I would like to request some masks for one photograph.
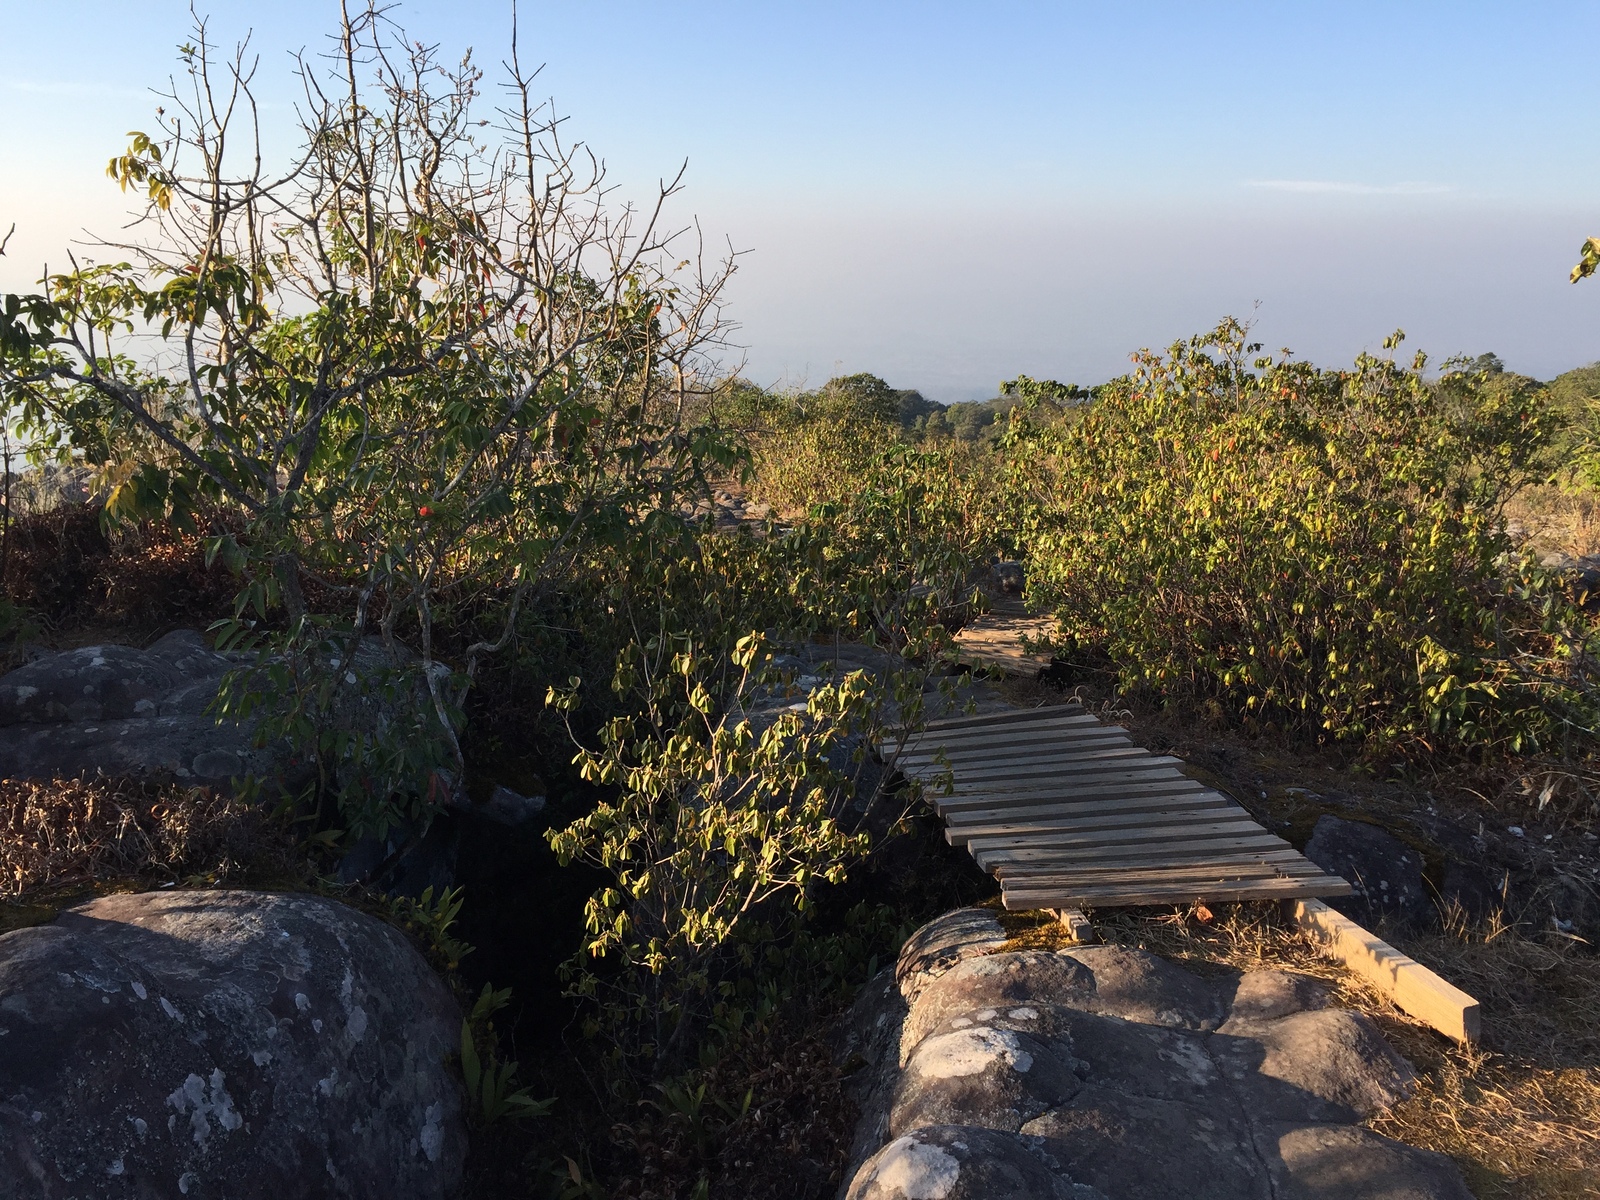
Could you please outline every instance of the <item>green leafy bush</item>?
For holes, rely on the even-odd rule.
[[[1549,432],[1531,388],[1481,388],[1459,373],[1434,384],[1390,360],[1363,355],[1350,371],[1322,371],[1300,362],[1256,358],[1242,327],[1229,321],[1213,333],[1173,347],[1167,356],[1141,354],[1131,375],[1099,390],[1097,402],[1072,422],[1020,423],[1011,434],[1013,486],[1021,492],[1031,598],[1058,614],[1065,651],[1108,654],[1122,685],[1179,697],[1215,699],[1242,715],[1335,738],[1439,739],[1528,749],[1592,733],[1595,713],[1583,685],[1589,624],[1538,580],[1511,572],[1499,509],[1528,476]]]

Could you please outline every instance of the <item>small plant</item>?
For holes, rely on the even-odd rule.
[[[527,1087],[513,1087],[519,1063],[500,1061],[491,1017],[510,1001],[510,989],[496,990],[486,983],[471,1012],[461,1026],[460,1057],[463,1076],[469,1097],[476,1103],[478,1115],[485,1124],[509,1117],[531,1118],[547,1116],[556,1101],[553,1097],[536,1101]]]
[[[401,894],[391,899],[390,904],[393,914],[405,928],[422,938],[450,973],[456,971],[461,959],[472,952],[474,947],[450,934],[463,905],[463,891],[461,887],[442,889],[435,898],[434,887],[428,886],[416,899]]]

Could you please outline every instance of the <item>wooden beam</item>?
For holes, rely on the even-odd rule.
[[[1318,899],[1302,899],[1293,903],[1292,916],[1296,924],[1316,940],[1326,955],[1341,962],[1376,987],[1404,1011],[1459,1042],[1475,1042],[1481,1034],[1481,1016],[1479,1002]]]
[[[1131,734],[1112,728],[1103,728],[1069,740],[1057,736],[1023,739],[986,739],[970,744],[951,743],[946,741],[918,743],[915,749],[905,748],[896,761],[900,763],[922,764],[938,761],[941,756],[955,763],[984,763],[994,761],[1014,761],[1021,756],[1055,759],[1070,759],[1089,749],[1131,744]]]
[[[1059,922],[1065,929],[1072,944],[1081,945],[1094,943],[1097,939],[1091,923],[1083,912],[1077,909],[1063,909],[1056,913]]]
[[[985,728],[963,731],[932,731],[907,737],[903,753],[911,755],[929,755],[942,748],[952,751],[963,750],[979,752],[997,746],[1038,745],[1056,745],[1069,746],[1082,739],[1110,735],[1128,736],[1128,730],[1120,726],[1106,725],[1092,719],[1065,722],[1029,723],[1016,730]]]
[[[1109,860],[1129,866],[1150,862],[1216,864],[1225,856],[1241,854],[1267,854],[1292,849],[1287,843],[1270,835],[1253,835],[1234,827],[1203,840],[1197,835],[1193,841],[1150,841],[1135,838],[1089,848],[1074,847],[1057,850],[972,852],[979,866],[1003,880],[1028,875],[1069,876],[1082,866],[1105,865]]]
[[[1194,884],[1170,887],[1111,885],[1088,887],[1075,886],[1070,880],[1057,881],[1032,880],[1002,889],[1002,900],[1007,910],[1048,909],[1079,907],[1143,906],[1205,902],[1223,902],[1247,900],[1291,899],[1311,896],[1349,894],[1349,885],[1344,880],[1283,878],[1279,879]]]
[[[1059,719],[1077,722],[1094,722],[1098,719],[1087,713],[1080,705],[1067,704],[1041,707],[1025,710],[1011,710],[995,713],[967,715],[932,719],[924,723],[924,730],[949,729],[991,725],[996,723],[1017,724],[1043,719]]]
[[[981,774],[963,770],[958,761],[952,764],[951,771],[957,790],[980,787],[1009,792],[1025,792],[1051,788],[1057,780],[1069,781],[1082,775],[1116,770],[1143,771],[1159,767],[1176,769],[1181,761],[1164,756],[1154,756],[1136,746],[1091,752],[1083,755],[1051,762],[1053,771],[1050,775],[1003,781],[987,779]],[[912,777],[927,778],[938,775],[940,770],[915,765],[909,773]]]
[[[959,845],[975,837],[1016,837],[1071,828],[1078,818],[1101,815],[1146,813],[1154,817],[1167,812],[1227,812],[1239,807],[1219,796],[1190,795],[1175,798],[1164,796],[1091,802],[1080,804],[1060,803],[1021,811],[1000,809],[950,813],[947,818],[947,841],[952,845]]]
[[[1140,780],[1121,780],[1113,777],[1097,777],[1094,781],[1070,787],[1059,787],[1048,793],[1037,793],[1038,799],[1031,801],[1024,799],[1010,800],[1004,792],[972,792],[943,796],[931,796],[927,799],[941,814],[1009,807],[1019,811],[1054,803],[1079,800],[1129,798],[1140,796],[1184,796],[1220,795],[1195,781],[1183,777]]]

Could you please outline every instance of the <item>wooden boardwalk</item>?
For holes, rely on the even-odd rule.
[[[971,666],[997,669],[1013,674],[1036,675],[1052,661],[1050,654],[1026,654],[1021,646],[1024,638],[1038,639],[1053,633],[1055,622],[1051,617],[1029,616],[1020,598],[1001,596],[990,600],[991,611],[965,625],[956,635],[958,659]]]
[[[979,865],[1000,880],[1007,909],[1072,908],[1348,895],[1351,885],[1325,872],[1260,825],[1236,802],[1182,773],[1180,759],[1155,755],[1133,743],[1126,730],[1103,722],[1074,705],[938,720],[908,740],[896,763],[904,774],[926,784],[926,795],[947,823],[947,840],[967,848]],[[951,793],[941,795],[944,778],[951,782]]]

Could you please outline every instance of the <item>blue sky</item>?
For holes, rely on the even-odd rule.
[[[869,370],[945,401],[980,396],[1017,371],[1090,384],[1123,370],[1128,352],[1207,328],[1226,313],[1254,318],[1261,339],[1327,364],[1342,363],[1398,326],[1435,357],[1494,349],[1514,368],[1544,377],[1600,357],[1600,286],[1564,282],[1583,236],[1600,232],[1600,82],[1584,55],[1600,33],[1600,4],[803,3],[522,3],[520,7],[525,55],[547,63],[543,82],[578,134],[604,156],[622,193],[638,193],[688,159],[688,187],[676,214],[749,251],[731,293],[747,374],[761,382],[817,383],[836,373]],[[0,266],[0,288],[25,287],[83,228],[114,235],[122,200],[101,170],[128,130],[149,125],[151,87],[176,68],[173,49],[188,34],[186,3],[0,2],[0,232],[15,219],[19,230]],[[241,4],[209,4],[214,39],[227,44],[252,29],[268,103],[292,98],[287,50],[319,46],[338,9],[326,0]],[[408,0],[397,13],[415,35],[496,64],[506,43],[510,3]]]

